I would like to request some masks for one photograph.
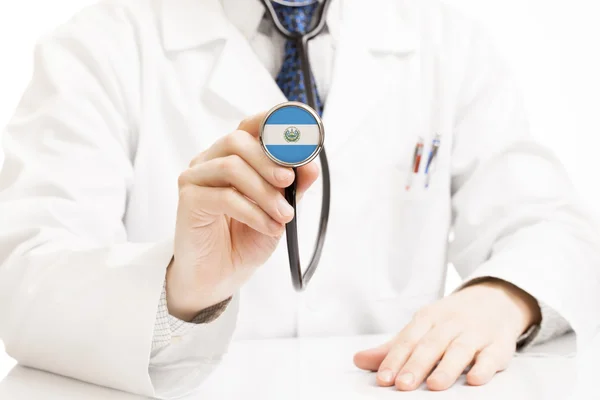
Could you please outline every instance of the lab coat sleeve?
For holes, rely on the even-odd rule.
[[[134,139],[139,92],[139,50],[126,12],[106,3],[86,10],[37,45],[33,78],[2,137],[4,161],[0,175],[0,336],[9,354],[22,364],[100,385],[149,396],[166,397],[183,395],[198,386],[214,367],[225,352],[235,325],[237,303],[233,302],[217,320],[190,329],[180,340],[155,352],[151,351],[156,315],[167,267],[172,256],[173,244],[169,237],[150,243],[129,242],[123,222],[128,189],[133,183]]]
[[[546,308],[545,317],[550,318],[548,310],[554,311],[574,329],[580,342],[588,340],[599,325],[600,311],[599,273],[600,269],[599,238],[596,226],[591,216],[582,204],[558,159],[530,135],[521,99],[507,68],[497,57],[489,39],[476,28],[470,36],[472,40],[464,54],[454,54],[456,58],[467,57],[467,65],[461,87],[456,91],[460,105],[454,125],[454,140],[451,157],[453,224],[454,237],[450,246],[449,259],[467,281],[484,277],[492,277],[508,281],[534,296]],[[565,330],[560,322],[543,321],[541,335],[548,337]]]

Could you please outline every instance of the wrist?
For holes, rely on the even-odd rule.
[[[472,285],[474,286],[485,287],[501,296],[506,306],[509,310],[509,314],[515,316],[514,323],[516,327],[516,333],[518,337],[527,331],[533,326],[541,324],[541,309],[536,299],[528,293],[516,286],[504,280],[493,278],[488,278]]]
[[[209,296],[215,291],[207,288],[201,288],[194,286],[194,282],[198,281],[197,277],[182,276],[181,269],[176,266],[175,258],[173,257],[167,269],[166,276],[166,291],[167,307],[169,314],[176,318],[186,322],[190,322],[195,319],[200,314],[213,307],[223,303],[232,296],[225,296],[222,298]]]
[[[181,280],[175,275],[174,258],[172,258],[166,272],[166,288],[165,286],[167,302],[167,307],[169,314],[178,319],[188,322],[190,322],[200,310],[194,310],[194,307],[190,307],[193,302],[185,299],[184,296],[187,291],[187,289],[181,287],[179,283]]]

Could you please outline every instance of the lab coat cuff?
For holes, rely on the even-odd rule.
[[[222,315],[231,301],[231,297],[222,302],[202,310],[192,321],[188,322],[182,320],[170,314],[168,309],[166,283],[166,279],[163,284],[162,292],[157,310],[152,347],[152,354],[154,354],[163,347],[167,346],[175,339],[186,334],[189,330],[194,328],[198,324],[210,323]]]
[[[210,323],[219,317],[226,309],[231,301],[231,297],[224,301],[200,311],[198,315],[193,320],[189,322],[184,321],[173,316],[167,312],[168,323],[172,337],[184,336],[189,330],[194,328],[198,324]],[[162,296],[166,297],[166,291],[164,291]],[[167,304],[165,299],[164,306],[166,309]],[[163,304],[161,300],[161,305]]]
[[[171,316],[169,315],[166,297],[166,281],[164,281],[159,303],[157,310],[152,345],[152,355],[158,350],[168,345],[171,341],[172,333],[171,322],[170,320]]]
[[[162,399],[170,399],[185,396],[196,390],[202,382],[218,364],[227,350],[235,329],[239,305],[239,296],[235,295],[219,317],[210,322],[198,324],[186,323],[187,327],[183,336],[173,336],[169,345],[156,352],[150,360],[149,373],[154,387],[155,397]]]
[[[154,332],[152,347],[152,355],[162,348],[169,345],[174,337],[184,336],[188,330],[192,328],[197,322],[193,321],[189,323],[179,319],[171,315],[168,310],[166,290],[166,281],[165,279],[157,311]]]
[[[539,328],[535,334],[530,337],[524,342],[522,347],[523,349],[537,345],[559,336],[565,334],[571,330],[570,324],[554,309],[542,301],[538,301],[541,311],[542,320]]]

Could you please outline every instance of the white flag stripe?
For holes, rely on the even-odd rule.
[[[311,125],[290,125],[268,124],[264,126],[262,138],[264,145],[318,145],[320,142],[319,126],[315,124]],[[291,126],[296,127],[300,132],[300,139],[296,142],[287,142],[284,137],[284,131]]]

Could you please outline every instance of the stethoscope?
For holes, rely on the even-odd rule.
[[[293,168],[295,173],[297,168],[310,162],[318,155],[321,163],[323,190],[323,195],[319,228],[314,251],[307,268],[303,273],[301,267],[298,240],[296,209],[296,181],[285,190],[285,198],[295,210],[293,219],[286,225],[286,234],[289,262],[293,286],[296,291],[304,290],[316,271],[323,250],[328,222],[330,206],[330,177],[328,163],[323,143],[324,139],[324,128],[319,115],[314,111],[317,107],[316,93],[312,92],[314,83],[308,55],[308,41],[317,36],[324,28],[327,11],[330,1],[324,0],[316,11],[316,23],[310,31],[301,35],[290,32],[280,22],[270,0],[262,0],[278,32],[287,39],[296,41],[301,63],[301,71],[305,85],[308,104],[288,102],[276,106],[268,112],[261,127],[261,143],[265,152],[270,159],[280,165]],[[299,6],[298,2],[276,1],[284,5]],[[303,2],[302,5],[313,4],[315,0]],[[296,144],[307,140],[309,144]],[[302,125],[303,129],[298,129],[295,125]],[[303,152],[298,150],[302,146]]]

